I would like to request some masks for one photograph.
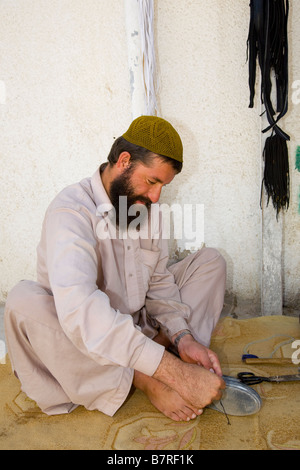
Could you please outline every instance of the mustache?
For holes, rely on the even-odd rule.
[[[145,204],[148,209],[151,206],[152,202],[149,198],[142,196],[135,196],[135,202],[138,201],[139,201]]]

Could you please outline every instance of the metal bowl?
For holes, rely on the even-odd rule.
[[[220,401],[215,401],[208,407],[210,408],[224,413],[223,407],[225,409],[227,415],[236,416],[245,416],[255,414],[260,410],[262,402],[258,393],[252,388],[244,384],[238,379],[228,376],[222,376],[226,384],[226,388],[223,393],[221,401],[223,405],[221,405]]]

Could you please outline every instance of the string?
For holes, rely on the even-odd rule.
[[[277,345],[275,347],[271,353],[271,354],[267,357],[272,358],[273,356],[279,348],[287,344],[291,343],[295,341],[295,338],[292,337],[288,335],[275,334],[275,335],[263,339],[257,340],[255,340],[249,343],[244,347],[243,353],[248,355],[250,346],[264,342],[278,337],[279,338],[285,337],[290,339],[281,342]]]
[[[219,402],[222,408],[227,420],[227,424],[230,425],[231,425],[229,418],[225,410],[224,406],[221,399],[220,401],[219,401]]]

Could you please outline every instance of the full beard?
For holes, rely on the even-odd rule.
[[[140,230],[141,226],[146,218],[148,218],[148,212],[151,205],[151,200],[143,196],[135,194],[133,186],[132,186],[130,177],[133,171],[133,168],[129,167],[118,177],[112,181],[110,188],[110,194],[109,194],[111,202],[115,210],[115,216],[116,226],[121,230],[127,230],[131,223],[138,218],[138,223],[135,227],[136,230]],[[144,203],[142,204],[137,204],[137,201]]]

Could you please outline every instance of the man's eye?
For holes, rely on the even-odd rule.
[[[147,182],[149,185],[153,185],[157,183],[156,182],[148,179]]]

